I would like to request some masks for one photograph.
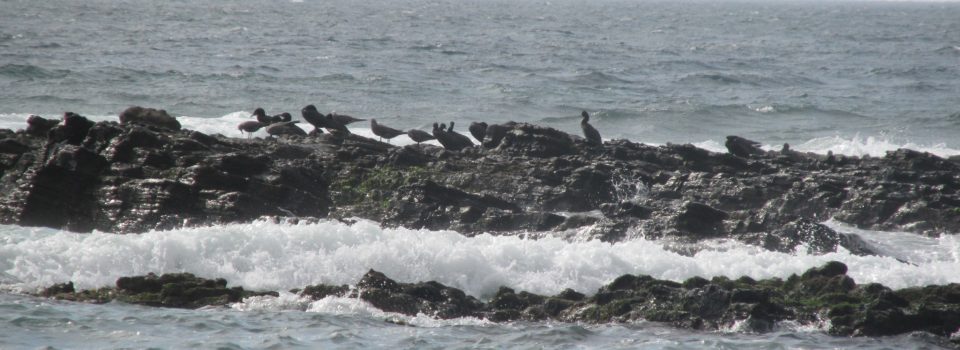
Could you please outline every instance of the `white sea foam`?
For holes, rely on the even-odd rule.
[[[810,152],[820,154],[831,152],[835,154],[861,157],[867,155],[877,157],[882,157],[889,151],[905,148],[923,152],[927,152],[942,157],[947,157],[960,155],[960,150],[949,147],[942,143],[934,144],[923,144],[911,142],[898,143],[882,137],[853,135],[849,137],[845,136],[837,136],[816,138],[799,144],[791,144],[791,149],[801,152]],[[706,140],[706,141],[692,143],[696,146],[714,152],[724,153],[728,151],[723,143],[715,140]],[[782,145],[764,144],[761,149],[779,151]]]
[[[923,252],[896,252],[895,257],[855,256],[843,251],[821,255],[777,253],[725,240],[704,243],[702,250],[691,257],[667,250],[664,242],[639,239],[613,244],[596,241],[572,242],[549,236],[538,240],[483,235],[466,237],[455,232],[401,229],[382,229],[375,223],[362,220],[352,225],[329,221],[312,224],[289,225],[260,222],[127,235],[101,233],[76,234],[46,229],[0,226],[0,286],[9,289],[30,290],[60,282],[72,281],[81,289],[112,285],[118,277],[148,273],[191,272],[204,277],[224,277],[232,284],[255,290],[287,290],[312,284],[353,284],[371,268],[399,281],[410,282],[433,280],[461,289],[473,296],[489,297],[502,285],[541,294],[555,294],[567,287],[590,294],[621,274],[648,274],[656,278],[680,281],[693,276],[750,276],[754,278],[786,277],[832,260],[847,263],[853,278],[859,282],[881,282],[894,288],[960,282],[960,241],[949,236],[930,238],[906,234],[907,239],[927,249],[931,246],[944,253],[911,260]]]
[[[857,156],[884,156],[887,151],[893,151],[902,148],[906,148],[923,152],[928,152],[943,157],[960,155],[960,150],[948,147],[944,144],[921,144],[910,142],[900,143],[881,137],[855,135],[851,137],[839,136],[816,138],[797,145],[791,145],[793,150],[824,154],[831,152],[838,154]],[[774,149],[779,150],[781,146],[768,146],[768,149]]]

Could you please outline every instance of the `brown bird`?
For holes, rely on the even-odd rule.
[[[419,145],[422,142],[435,139],[435,137],[429,133],[422,130],[416,129],[411,129],[407,131],[408,137]],[[437,123],[434,123],[435,128]]]
[[[371,129],[373,133],[382,139],[385,138],[389,141],[391,139],[404,133],[403,131],[391,128],[377,123],[376,119],[371,119]]]
[[[271,116],[267,116],[264,109],[262,108],[256,108],[252,116],[255,116],[257,120],[258,121],[263,124],[266,125],[270,124],[274,122],[274,120]]]
[[[335,112],[327,115],[330,118],[334,119],[338,123],[344,125],[344,126],[355,122],[361,121],[365,121],[367,119],[362,119],[356,118],[348,115],[336,114]]]
[[[288,122],[282,122],[274,123],[266,127],[266,132],[272,136],[288,135],[307,136],[307,133],[302,129],[295,125],[298,121],[292,121]]]
[[[326,127],[327,131],[333,132],[335,131],[340,133],[349,134],[350,132],[346,127],[344,123],[342,123],[332,114],[328,114],[324,119],[325,129]]]
[[[304,120],[314,126],[314,132],[319,133],[323,133],[322,128],[326,127],[326,117],[321,113],[317,109],[314,105],[307,105],[301,109],[301,113]]]
[[[264,124],[258,121],[246,121],[238,125],[238,129],[240,130],[242,135],[245,132],[252,134],[262,128]]]

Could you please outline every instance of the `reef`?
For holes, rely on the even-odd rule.
[[[751,141],[735,136],[728,137],[728,153],[714,153],[688,144],[655,146],[618,139],[597,145],[558,130],[524,123],[503,123],[479,145],[455,152],[431,145],[396,146],[352,134],[328,134],[255,139],[208,135],[183,128],[163,110],[134,107],[121,113],[123,122],[93,122],[70,112],[59,122],[33,116],[23,131],[0,130],[0,223],[58,228],[79,232],[99,231],[133,233],[190,226],[246,222],[266,217],[300,220],[366,218],[388,226],[453,230],[469,235],[485,232],[504,235],[546,233],[612,241],[638,236],[693,242],[711,238],[730,238],[774,250],[790,251],[801,245],[814,252],[829,252],[841,247],[858,254],[874,254],[873,249],[856,235],[840,233],[820,223],[829,218],[865,229],[906,231],[929,235],[960,232],[960,161],[900,148],[881,157],[826,156],[792,151],[762,151]]]
[[[824,328],[830,334],[846,336],[880,336],[922,331],[948,338],[960,328],[960,284],[920,287],[893,290],[880,284],[858,284],[846,274],[848,268],[840,262],[830,262],[784,280],[777,278],[759,280],[743,277],[734,280],[723,276],[710,278],[694,277],[681,282],[657,279],[643,275],[622,275],[589,296],[569,288],[551,297],[502,287],[488,301],[482,301],[459,290],[434,281],[413,283],[398,282],[377,271],[370,270],[354,285],[313,285],[291,291],[307,301],[331,297],[358,298],[383,311],[412,316],[421,314],[442,319],[473,317],[499,322],[523,320],[595,323],[628,323],[642,320],[665,323],[695,330],[731,330],[762,333],[774,330],[787,322]],[[208,280],[184,273],[119,278],[114,287],[77,292],[71,283],[51,286],[38,295],[59,299],[99,303],[115,301],[154,306],[190,308],[227,305],[251,296],[279,296],[277,292],[249,292],[240,287],[227,288],[224,279]]]

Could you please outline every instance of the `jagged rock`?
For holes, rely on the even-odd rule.
[[[37,137],[42,137],[46,136],[49,131],[60,123],[60,120],[56,119],[48,119],[35,115],[31,115],[27,120],[28,125],[26,129],[26,133],[32,136]]]
[[[73,113],[66,113],[64,123],[50,130],[47,141],[24,132],[0,134],[0,223],[47,226],[80,231],[135,232],[184,226],[249,221],[265,216],[326,217],[337,218],[362,217],[386,224],[413,228],[454,229],[465,234],[488,232],[507,234],[592,227],[590,237],[616,242],[636,231],[650,237],[681,236],[691,240],[727,236],[776,250],[789,251],[804,243],[815,253],[826,253],[841,246],[860,254],[875,254],[854,236],[839,234],[818,223],[829,217],[864,228],[902,230],[934,235],[960,231],[960,174],[956,163],[927,154],[900,149],[882,158],[828,157],[798,152],[749,152],[749,157],[714,153],[689,145],[650,146],[617,139],[588,148],[559,130],[522,123],[489,125],[484,146],[452,152],[430,145],[397,147],[353,134],[269,140],[233,138],[178,129],[171,123],[139,120],[134,116],[163,114],[156,110],[133,108],[125,112],[124,123],[100,122],[95,124]]]
[[[703,236],[716,236],[723,233],[722,222],[729,216],[726,212],[713,208],[706,204],[694,202],[687,202],[682,207],[676,218],[676,228],[681,231]]]

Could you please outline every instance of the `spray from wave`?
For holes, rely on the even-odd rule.
[[[351,225],[333,221],[293,225],[259,221],[247,224],[236,224],[129,235],[101,233],[77,234],[47,229],[30,229],[12,226],[0,226],[0,286],[7,289],[30,290],[70,280],[82,289],[113,285],[117,277],[150,273],[190,272],[205,277],[224,277],[232,284],[255,290],[287,290],[313,284],[353,284],[369,269],[378,270],[397,280],[410,282],[435,280],[479,297],[492,296],[501,285],[541,294],[555,294],[566,288],[591,293],[622,274],[647,274],[656,278],[681,281],[694,276],[749,276],[755,278],[786,277],[832,260],[844,262],[850,267],[850,275],[860,283],[879,282],[894,288],[960,282],[960,241],[948,236],[934,239],[906,234],[924,249],[934,246],[946,253],[933,260],[903,262],[893,257],[856,256],[844,251],[819,255],[772,252],[728,240],[706,241],[695,255],[685,256],[665,247],[668,242],[637,239],[613,244],[596,241],[570,241],[548,235],[539,239],[483,235],[466,237],[455,232],[402,229],[383,229],[373,222],[363,220]],[[908,258],[914,253],[902,252]]]

